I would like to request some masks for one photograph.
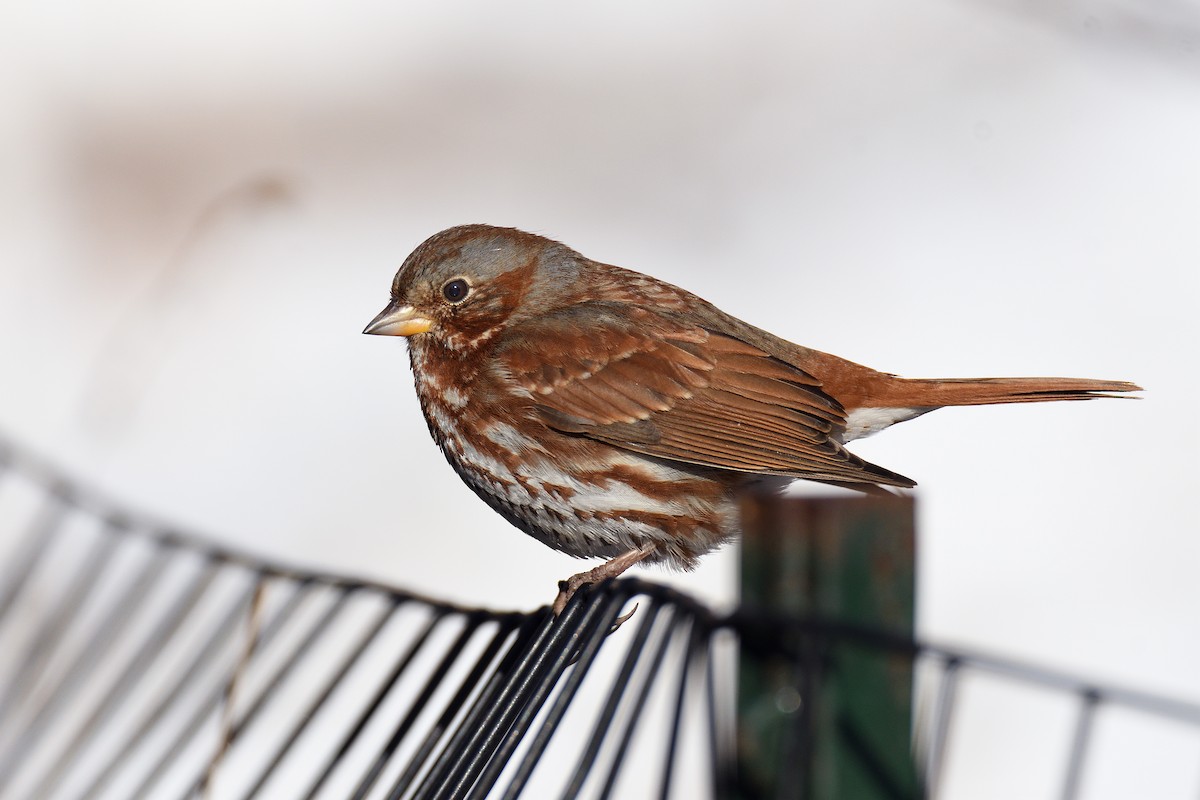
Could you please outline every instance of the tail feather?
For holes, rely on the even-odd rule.
[[[932,379],[895,379],[889,382],[884,396],[872,398],[874,406],[918,407],[933,408],[947,406],[975,405],[1075,400],[1086,400],[1103,397],[1127,397],[1123,393],[1142,391],[1141,387],[1131,382],[1068,378],[1030,378]]]

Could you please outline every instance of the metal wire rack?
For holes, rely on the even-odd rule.
[[[0,796],[16,798],[275,798],[758,797],[762,794],[740,769],[736,685],[739,659],[771,659],[795,666],[799,703],[780,699],[781,713],[793,715],[778,748],[783,797],[814,796],[804,772],[812,734],[811,664],[831,669],[830,648],[847,642],[917,666],[930,702],[919,703],[916,733],[923,785],[911,791],[866,751],[862,765],[879,797],[940,796],[965,675],[1050,690],[1075,708],[1056,789],[1065,798],[1083,796],[1099,712],[1119,708],[1177,729],[1200,753],[1200,707],[1163,697],[1090,683],[1072,676],[828,621],[775,618],[743,610],[721,615],[666,587],[626,578],[579,594],[556,621],[543,609],[522,613],[462,608],[375,583],[291,568],[219,547],[133,515],[0,439],[0,531],[23,529],[12,552],[0,553],[6,571],[0,584]],[[637,613],[614,633],[613,626],[634,601]]]

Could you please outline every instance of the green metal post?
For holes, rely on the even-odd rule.
[[[912,750],[912,661],[906,654],[897,655],[846,638],[811,633],[794,634],[802,664],[757,656],[751,642],[743,642],[739,665],[739,797],[869,800],[919,797],[920,791]],[[754,495],[743,500],[742,604],[749,610],[788,620],[824,621],[879,629],[912,638],[914,619],[914,506],[911,497],[857,497],[795,498]],[[763,635],[789,635],[781,624]]]

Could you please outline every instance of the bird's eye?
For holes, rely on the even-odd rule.
[[[451,303],[458,303],[463,301],[467,296],[470,290],[470,286],[465,279],[458,278],[448,281],[442,288],[442,293],[444,298]]]

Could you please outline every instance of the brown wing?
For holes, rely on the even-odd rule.
[[[912,486],[911,480],[871,464],[846,451],[836,439],[845,425],[845,411],[823,391],[815,377],[734,337],[634,307],[587,302],[509,330],[504,346],[496,354],[502,368],[532,395],[543,422],[558,431],[581,435],[654,457],[747,473],[801,477],[819,481]]]

